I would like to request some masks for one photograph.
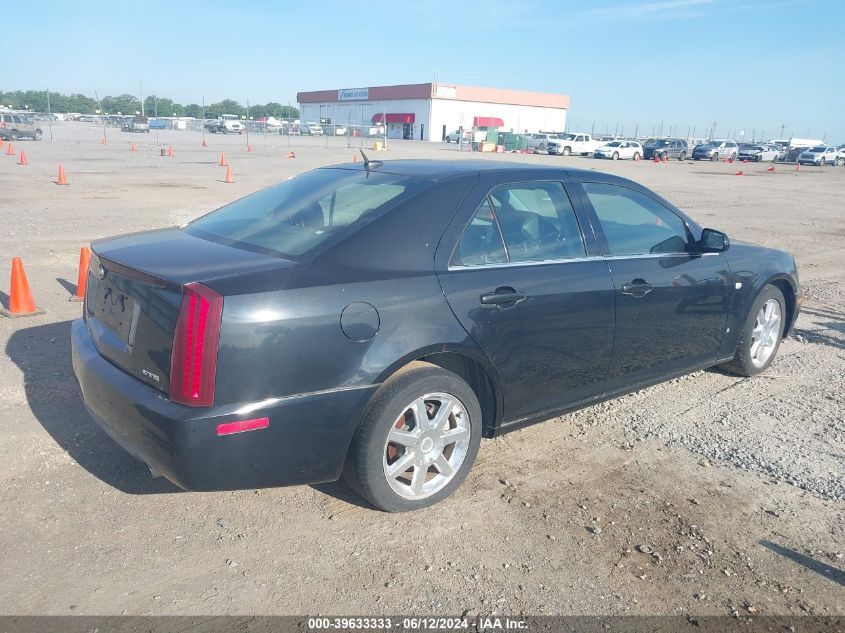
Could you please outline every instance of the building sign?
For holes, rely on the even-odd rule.
[[[435,91],[435,96],[443,98],[457,98],[457,91],[456,87],[452,86],[441,85],[437,85]]]
[[[338,90],[338,101],[368,100],[369,88],[357,88],[355,89],[344,89]]]

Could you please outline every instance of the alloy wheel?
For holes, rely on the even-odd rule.
[[[445,393],[432,393],[424,395],[407,405],[388,434],[383,453],[383,471],[388,484],[395,493],[406,499],[419,500],[434,494],[445,487],[455,476],[462,466],[468,450],[470,435],[470,422],[466,407],[456,396]]]
[[[765,302],[758,313],[754,327],[751,333],[751,343],[750,352],[751,360],[755,367],[761,367],[766,364],[776,348],[781,332],[781,305],[774,297]]]

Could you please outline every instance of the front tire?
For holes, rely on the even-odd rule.
[[[33,140],[38,141],[42,140],[42,131],[39,129],[34,132],[33,136]]]
[[[446,498],[458,488],[466,477],[477,455],[482,431],[482,416],[477,398],[468,384],[455,374],[428,363],[414,362],[386,382],[356,432],[344,469],[344,478],[350,486],[377,508],[389,512],[417,510],[434,504]]]
[[[571,148],[569,147],[564,147],[562,151],[562,155],[567,157],[570,156],[571,152]]]
[[[614,152],[611,157],[612,161],[613,159],[614,161],[619,159],[619,154],[618,152]]]
[[[783,294],[778,288],[768,284],[761,292],[753,304],[744,324],[734,359],[722,366],[728,371],[744,376],[754,376],[766,370],[774,360],[784,331],[785,311],[785,302]]]
[[[685,151],[682,151],[679,156],[679,161],[685,161],[687,156]]]

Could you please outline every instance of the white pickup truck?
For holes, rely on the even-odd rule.
[[[240,121],[238,115],[223,115],[216,120],[206,121],[205,126],[206,130],[212,133],[233,134],[242,134],[244,130],[244,126]]]
[[[590,134],[582,133],[568,133],[563,135],[557,140],[549,140],[547,143],[547,150],[549,154],[553,154],[567,156],[574,154],[585,156],[590,155],[599,147],[605,144],[604,142],[593,138]]]

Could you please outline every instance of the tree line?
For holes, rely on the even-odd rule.
[[[145,98],[143,111],[146,116],[179,117],[183,116],[199,118],[216,118],[224,114],[231,114],[251,117],[255,119],[272,116],[277,118],[292,119],[298,118],[299,110],[295,107],[274,102],[263,104],[250,105],[249,110],[235,100],[225,99],[219,102],[203,106],[195,103],[183,105],[168,98],[154,95]],[[56,113],[109,114],[133,115],[142,111],[140,99],[133,95],[106,96],[99,100],[80,94],[67,95],[49,92],[49,111]],[[0,104],[17,110],[27,110],[35,112],[48,112],[48,91],[33,91],[0,92]]]

